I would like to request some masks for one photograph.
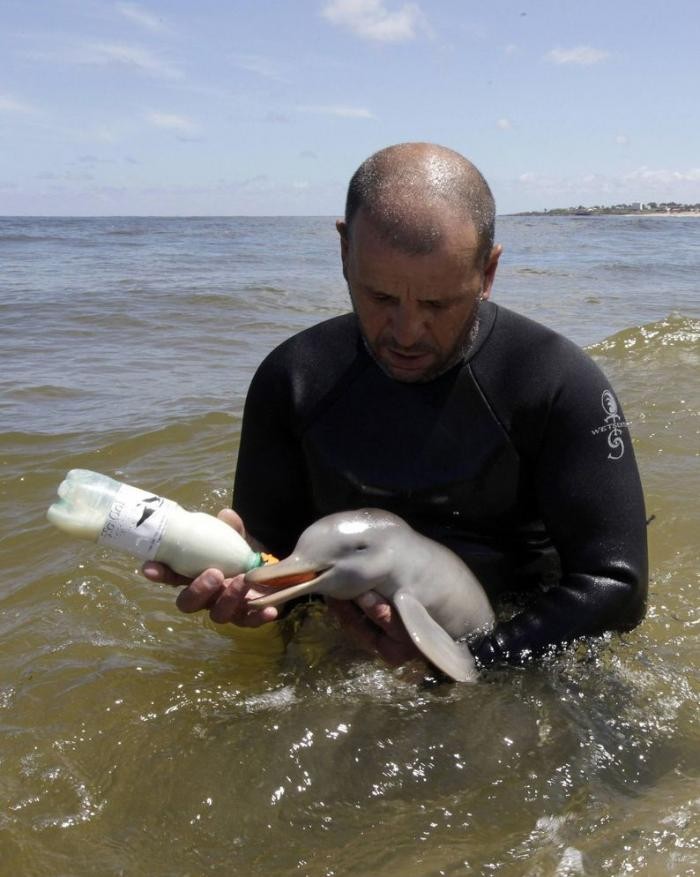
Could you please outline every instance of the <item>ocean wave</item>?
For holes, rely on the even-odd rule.
[[[83,313],[75,313],[72,318],[76,325],[84,324],[89,327],[88,336],[92,338],[98,329],[105,328],[114,333],[121,331],[147,327],[152,320],[148,320],[145,314],[136,315],[132,312],[102,311],[95,308]],[[77,341],[84,335],[83,331],[76,328],[73,332]]]
[[[564,271],[559,269],[543,268],[537,268],[526,266],[527,267],[517,268],[513,271],[516,275],[535,276],[543,276],[566,277],[571,276],[571,272]]]
[[[49,384],[29,386],[14,386],[4,391],[5,397],[11,399],[20,399],[25,402],[35,400],[39,401],[45,399],[57,400],[72,399],[78,399],[90,394],[83,390],[59,385]]]
[[[76,239],[63,236],[55,235],[36,235],[17,233],[15,234],[11,233],[9,234],[0,234],[0,244],[7,243],[33,243],[33,244],[45,242],[68,242],[73,243]]]
[[[36,459],[44,454],[48,457],[62,456],[66,462],[74,466],[87,466],[86,457],[137,459],[146,449],[160,448],[171,445],[181,445],[191,448],[207,435],[222,433],[231,438],[240,428],[241,416],[227,412],[212,410],[207,412],[159,423],[150,429],[134,429],[133,425],[121,429],[109,428],[100,430],[100,421],[96,419],[93,429],[85,432],[51,430],[8,430],[0,432],[0,454],[20,453],[24,449]]]
[[[639,326],[625,329],[588,348],[592,355],[601,354],[605,355],[628,354],[632,351],[647,351],[668,347],[697,354],[700,337],[700,319],[688,317],[680,314],[671,314],[662,320]]]
[[[142,237],[153,234],[153,230],[146,227],[133,227],[131,228],[116,228],[102,229],[98,230],[98,233],[105,236],[132,237]]]

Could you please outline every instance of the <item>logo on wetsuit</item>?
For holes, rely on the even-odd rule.
[[[616,398],[610,389],[605,389],[601,396],[601,405],[606,415],[603,425],[591,430],[592,435],[607,433],[607,443],[610,449],[608,459],[615,461],[621,459],[625,451],[625,447],[621,430],[629,428],[629,424],[621,419]]]

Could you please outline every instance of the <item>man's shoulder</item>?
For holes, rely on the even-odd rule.
[[[610,385],[599,367],[583,349],[560,333],[532,319],[500,306],[494,306],[489,334],[471,363],[472,372],[481,390],[507,429],[526,422],[528,434],[537,432],[536,421],[543,420],[547,412],[568,410],[577,406],[598,405],[601,391]]]
[[[494,327],[498,332],[512,336],[512,340],[519,341],[524,344],[532,338],[542,341],[563,342],[568,345],[573,343],[563,335],[545,324],[501,304],[491,304],[495,311]]]
[[[529,317],[501,305],[492,305],[494,311],[490,334],[483,350],[487,355],[496,356],[510,364],[519,364],[535,367],[550,365],[560,373],[569,367],[584,366],[592,362],[590,356],[576,343],[561,333]]]
[[[297,395],[302,389],[304,396],[321,386],[333,381],[337,375],[342,373],[357,357],[360,336],[355,314],[349,313],[323,321],[299,332],[282,342],[267,355],[257,369],[254,384],[277,385],[277,389],[293,386]]]

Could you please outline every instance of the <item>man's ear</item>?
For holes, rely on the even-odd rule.
[[[494,246],[490,254],[484,270],[484,276],[481,294],[481,299],[486,300],[490,297],[500,257],[503,251],[503,247],[499,244]]]
[[[349,247],[348,228],[345,221],[340,219],[336,221],[336,228],[340,237],[342,269],[344,277],[347,281],[347,272],[346,267]]]

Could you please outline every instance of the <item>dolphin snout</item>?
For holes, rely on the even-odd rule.
[[[274,588],[274,592],[250,600],[250,604],[258,607],[279,605],[295,597],[313,592],[317,585],[317,581],[322,574],[328,571],[329,567],[318,568],[299,558],[293,556],[278,563],[262,566],[248,572],[245,577],[246,583],[253,587]]]

